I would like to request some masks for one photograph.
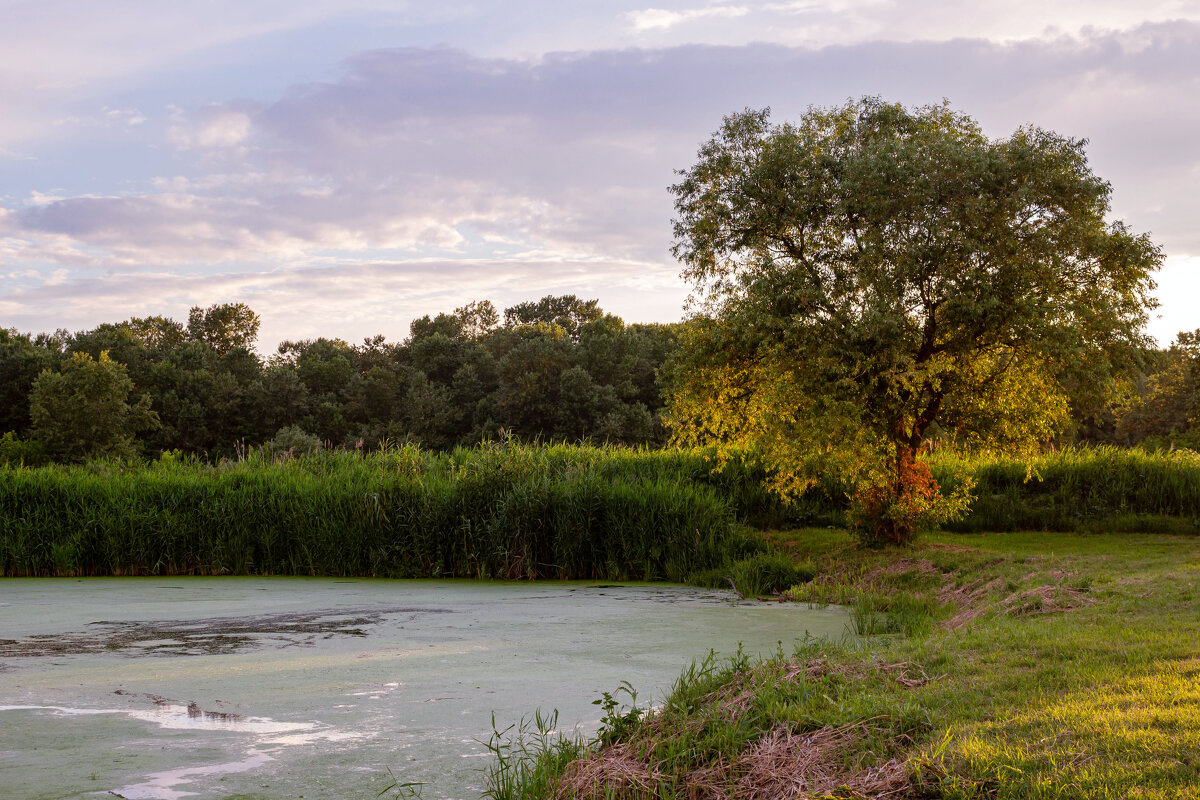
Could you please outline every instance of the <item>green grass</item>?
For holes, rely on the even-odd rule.
[[[799,563],[814,564],[818,577],[788,592],[795,600],[848,604],[863,640],[830,645],[809,642],[765,661],[693,664],[658,710],[588,745],[573,744],[578,761],[558,761],[557,777],[542,775],[538,792],[512,787],[503,797],[550,797],[549,788],[571,785],[574,797],[688,798],[718,788],[722,797],[791,797],[769,781],[782,763],[796,775],[832,775],[816,796],[877,796],[871,782],[888,776],[890,797],[1005,798],[1200,798],[1200,538],[1167,535],[1046,533],[940,534],[906,550],[863,551],[843,530],[772,531],[769,538]],[[780,741],[800,742],[783,763],[766,757]]]

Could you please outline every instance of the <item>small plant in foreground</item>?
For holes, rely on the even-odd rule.
[[[647,710],[637,707],[637,692],[628,681],[623,681],[613,692],[603,691],[601,699],[593,701],[593,705],[599,705],[603,712],[598,739],[603,746],[624,738],[637,727]],[[629,705],[626,709],[616,697],[624,692],[629,698]]]
[[[392,772],[390,768],[387,769],[391,783],[382,790],[375,796],[378,798],[389,794],[396,798],[412,798],[415,800],[421,800],[421,789],[425,784],[422,782],[407,782],[401,783]]]
[[[539,798],[552,796],[554,782],[570,762],[585,756],[588,751],[588,743],[578,734],[563,736],[556,730],[558,719],[557,710],[546,714],[538,709],[532,719],[523,717],[519,723],[500,730],[492,713],[492,732],[487,742],[481,742],[492,754],[491,762],[484,772],[486,788],[482,796],[491,800],[518,800],[522,798]]]

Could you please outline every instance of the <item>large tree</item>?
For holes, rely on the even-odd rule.
[[[1030,126],[1001,139],[988,138],[973,120],[945,105],[910,108],[869,98],[840,107],[810,110],[797,124],[772,124],[767,110],[730,115],[676,186],[675,254],[697,291],[700,310],[689,331],[672,415],[680,439],[713,440],[759,449],[774,468],[781,491],[802,491],[818,469],[840,469],[858,486],[856,508],[868,538],[906,541],[919,521],[947,512],[919,454],[933,435],[947,435],[977,446],[1024,447],[1051,436],[1066,416],[1063,381],[1103,380],[1124,358],[1140,349],[1161,251],[1148,239],[1107,218],[1111,186],[1089,170],[1083,142]]]

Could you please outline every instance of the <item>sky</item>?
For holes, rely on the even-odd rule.
[[[1200,0],[989,0],[780,0],[735,2],[442,0],[436,3],[359,0],[209,0],[200,4],[155,0],[0,0],[0,325],[25,331],[80,330],[137,316],[163,315],[185,320],[190,306],[244,301],[261,316],[260,351],[271,352],[280,340],[317,337],[404,339],[411,319],[488,298],[500,307],[550,294],[577,294],[630,321],[678,321],[689,290],[670,254],[672,201],[668,188],[728,113],[769,106],[776,121],[797,120],[807,109],[871,95],[916,106],[948,100],[998,138],[1030,123],[1088,141],[1090,167],[1113,185],[1112,216],[1151,236],[1167,256],[1149,332],[1166,346],[1179,331],[1200,326]]]

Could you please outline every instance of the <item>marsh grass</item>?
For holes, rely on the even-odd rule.
[[[1163,451],[1109,447],[1080,447],[1040,455],[1027,460],[999,457],[968,457],[942,450],[929,456],[930,470],[945,494],[953,491],[968,477],[974,483],[971,506],[962,518],[945,524],[947,531],[966,532],[1033,530],[1126,533],[1200,533],[1200,455],[1191,450]],[[772,526],[845,526],[848,488],[831,476],[825,476],[791,505],[774,511],[769,522]]]
[[[1033,530],[1132,533],[1200,533],[1200,454],[1187,450],[1169,452],[1103,447],[1072,449],[1045,455],[1028,462],[1012,459],[969,460],[945,453],[932,459],[933,474],[947,486],[953,486],[960,475],[969,475],[975,480],[975,499],[968,515],[946,527],[958,532]]]
[[[69,467],[0,466],[0,575],[157,574],[161,573],[339,575],[412,577],[664,579],[735,588],[745,596],[776,592],[805,579],[794,566],[771,558],[739,524],[787,524],[836,520],[844,510],[844,496],[828,476],[790,506],[764,490],[765,467],[751,457],[719,463],[709,452],[501,443],[435,454],[404,445],[370,453],[319,451],[300,457],[263,449],[214,465],[168,453],[152,464],[105,462]],[[932,459],[933,471],[949,489],[966,474],[975,480],[977,497],[968,516],[950,526],[960,532],[1013,529],[1188,533],[1200,532],[1200,457],[1190,451],[1163,453],[1105,448],[1066,451],[1025,462],[1004,460],[970,461],[943,452]],[[862,617],[866,629],[912,624]]]
[[[366,456],[326,451],[299,458],[273,459],[263,450],[240,462],[205,465],[194,460],[165,458],[150,465],[98,463],[78,467],[0,468],[0,575],[119,575],[157,573],[336,575],[407,577],[665,579],[681,581],[690,574],[753,554],[761,547],[735,524],[737,512],[712,484],[694,478],[704,460],[695,456],[663,459],[644,451],[591,448],[505,445],[437,454],[402,446]]]

